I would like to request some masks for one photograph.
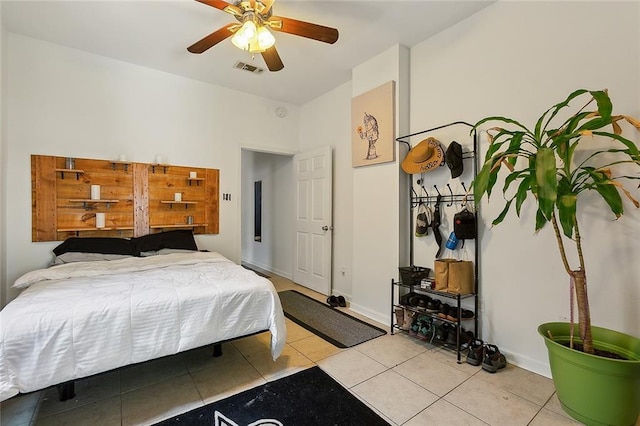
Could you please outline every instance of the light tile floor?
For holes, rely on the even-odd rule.
[[[5,426],[50,425],[148,425],[175,415],[316,365],[324,370],[393,425],[525,425],[540,426],[577,424],[564,413],[557,399],[551,380],[511,365],[493,375],[466,363],[457,364],[453,353],[429,345],[404,334],[386,335],[349,349],[338,349],[287,319],[287,344],[280,358],[274,362],[270,358],[268,332],[223,344],[223,357],[212,358],[210,348],[203,348],[102,374],[76,383],[77,398],[59,403],[55,388],[18,396],[0,403],[0,425]],[[271,280],[279,291],[294,289],[321,300],[325,297],[299,286],[284,278],[273,276]]]

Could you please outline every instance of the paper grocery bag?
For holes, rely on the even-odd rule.
[[[461,260],[462,261],[457,261],[448,265],[448,273],[447,292],[457,294],[470,294],[475,292],[474,283],[474,273],[473,262]]]
[[[449,265],[458,261],[454,259],[445,258],[441,259],[435,259],[434,264],[435,291],[441,291],[446,292],[448,287],[449,275],[450,274],[449,269]]]

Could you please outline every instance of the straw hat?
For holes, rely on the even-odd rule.
[[[432,137],[430,137],[422,141],[412,148],[402,162],[401,166],[404,171],[409,174],[416,174],[430,171],[438,167],[443,163],[445,155],[442,145],[438,140]]]

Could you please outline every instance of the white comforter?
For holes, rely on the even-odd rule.
[[[0,401],[22,392],[28,392],[117,368],[268,329],[271,333],[271,354],[276,360],[285,345],[286,332],[283,313],[278,295],[271,282],[215,253],[195,252],[97,262],[77,262],[29,272],[16,281],[15,287],[29,287],[0,312]]]

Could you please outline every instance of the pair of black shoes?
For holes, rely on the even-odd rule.
[[[467,331],[462,328],[460,330],[460,350],[464,350],[468,347],[470,342],[474,340],[474,333],[471,331]],[[458,344],[457,340],[457,336],[456,327],[450,325],[445,343],[445,345],[451,348],[456,349]]]
[[[491,373],[495,373],[499,369],[506,368],[506,359],[497,346],[492,344],[487,344],[479,339],[474,339],[469,344],[469,351],[466,360],[467,363],[477,366],[481,364],[483,369]]]
[[[346,307],[346,301],[344,297],[340,295],[341,296],[336,296],[332,295],[327,298],[327,304],[328,304],[332,307],[338,307],[338,306],[342,307]]]

